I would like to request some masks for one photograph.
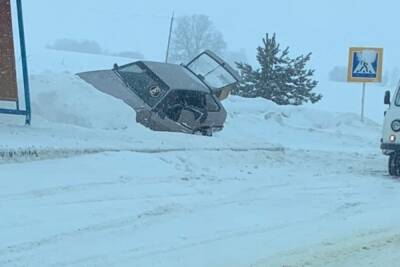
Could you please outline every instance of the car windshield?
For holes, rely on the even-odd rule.
[[[127,86],[147,104],[152,107],[156,105],[166,93],[168,91],[166,87],[159,83],[143,68],[136,64],[129,65],[120,67],[117,71]]]
[[[226,62],[222,64],[212,57],[207,53],[203,53],[193,61],[186,66],[201,79],[210,87],[214,89],[220,89],[228,86],[233,84],[237,82],[236,78],[229,72],[225,66]]]

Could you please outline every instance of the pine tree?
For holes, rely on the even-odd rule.
[[[311,53],[294,58],[289,58],[289,47],[281,51],[280,45],[276,41],[276,33],[270,38],[268,34],[263,40],[263,46],[258,47],[257,52],[257,58],[260,68],[255,70],[251,65],[243,63],[237,63],[237,66],[240,71],[242,77],[242,81],[235,89],[233,93],[244,97],[262,97],[271,100],[280,105],[300,105],[308,102],[315,103],[322,99],[322,96],[311,91],[319,84],[313,78],[315,70],[306,69],[306,66],[311,57]]]

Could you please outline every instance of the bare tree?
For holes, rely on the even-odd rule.
[[[209,17],[205,15],[193,15],[191,16],[185,16],[177,18],[177,23],[173,32],[171,48],[171,60],[174,62],[185,62],[191,59],[204,50],[209,49],[217,53],[221,53],[226,49],[226,45],[221,32],[217,31],[213,23]]]

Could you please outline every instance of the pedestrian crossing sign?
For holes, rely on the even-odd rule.
[[[382,82],[382,76],[383,54],[383,48],[350,48],[349,58],[348,77],[348,82],[359,82],[363,83],[372,82]]]

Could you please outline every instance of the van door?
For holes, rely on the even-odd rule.
[[[394,143],[392,142],[390,140],[390,136],[395,135],[396,137],[396,141],[395,143],[400,143],[400,132],[395,132],[392,128],[392,123],[397,120],[400,120],[400,82],[399,85],[396,90],[391,102],[390,106],[386,113],[383,128],[383,143]]]

